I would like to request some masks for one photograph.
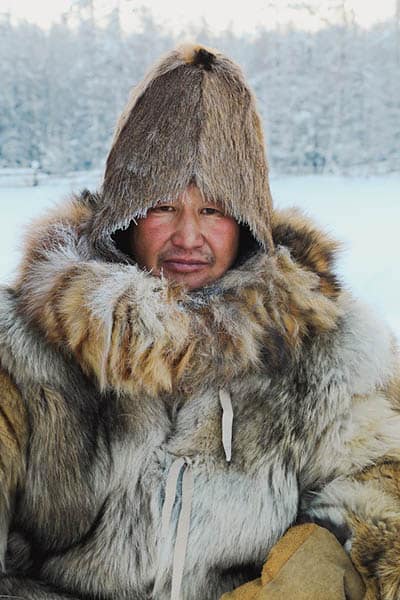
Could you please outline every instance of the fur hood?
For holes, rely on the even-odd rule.
[[[86,371],[97,376],[101,386],[134,392],[142,388],[153,394],[178,388],[194,389],[214,380],[223,383],[240,374],[263,372],[278,372],[301,355],[308,340],[338,329],[343,311],[340,301],[341,287],[334,273],[335,256],[338,244],[322,232],[297,209],[272,212],[271,228],[275,251],[271,256],[260,250],[212,284],[189,293],[174,283],[155,277],[132,264],[112,264],[99,255],[92,243],[91,228],[97,212],[98,197],[86,193],[35,223],[31,230],[16,286],[19,309],[34,325],[39,327],[50,342],[55,342],[79,355]],[[98,356],[84,354],[89,329],[99,332]],[[118,340],[113,353],[107,339],[111,335]],[[133,305],[129,305],[129,290],[134,290]],[[118,334],[115,319],[123,323]],[[125,330],[127,317],[130,331]],[[136,365],[133,378],[132,361]],[[112,332],[107,330],[114,321]],[[165,329],[159,327],[160,319]]]
[[[177,48],[159,60],[135,89],[118,123],[106,166],[100,204],[93,222],[92,235],[93,242],[102,254],[121,260],[109,238],[116,230],[126,228],[136,218],[144,215],[149,208],[162,199],[176,198],[191,183],[195,183],[204,196],[217,202],[242,225],[249,229],[260,247],[269,252],[273,249],[271,234],[271,200],[261,121],[256,109],[255,100],[239,67],[220,52],[196,45],[188,45]]]
[[[65,327],[71,305],[83,313],[88,303],[108,303],[112,315],[117,314],[123,287],[130,277],[149,307],[157,296],[154,289],[163,290],[155,310],[165,312],[165,322],[173,323],[175,314],[178,327],[159,343],[150,335],[137,351],[138,376],[135,386],[148,377],[153,392],[170,391],[177,384],[190,388],[213,376],[220,381],[227,381],[238,373],[246,373],[248,369],[278,369],[301,351],[304,342],[313,335],[337,328],[341,313],[337,300],[340,293],[340,285],[333,271],[337,243],[321,232],[298,211],[273,211],[268,182],[268,172],[260,119],[251,93],[238,66],[218,52],[199,46],[185,46],[173,51],[161,59],[136,88],[118,123],[106,167],[103,185],[98,194],[85,193],[33,226],[17,286],[21,309],[53,341]],[[124,251],[123,230],[161,199],[181,193],[193,181],[204,195],[220,203],[243,226],[239,261],[214,284],[188,294],[171,282],[160,280],[138,269],[132,257]],[[87,261],[96,261],[99,271],[94,278],[105,281],[101,288],[104,298],[94,297],[88,281],[72,299],[70,308],[58,306],[62,292],[78,268],[85,270]],[[131,371],[120,366],[125,362],[116,354],[112,359],[114,368],[106,370],[103,363],[101,374],[93,365],[93,357],[86,357],[86,371],[95,371],[103,385],[111,384],[119,388],[132,384]],[[84,344],[78,335],[74,335],[74,342],[62,336],[62,345]],[[143,363],[159,366],[154,378],[154,368],[147,368]],[[113,270],[106,264],[121,263]]]

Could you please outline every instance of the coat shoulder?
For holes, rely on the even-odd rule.
[[[371,306],[355,297],[340,280],[335,264],[342,245],[324,231],[306,215],[298,209],[293,208],[273,212],[273,236],[275,245],[286,249],[295,263],[300,267],[303,272],[313,274],[320,297],[331,301],[318,304],[320,320],[323,324],[328,307],[335,307],[333,325],[329,328],[314,327],[309,333],[309,345],[311,349],[309,358],[305,347],[299,360],[308,362],[314,372],[334,373],[346,387],[349,394],[361,395],[366,394],[386,385],[399,370],[399,355],[395,337],[384,320]]]

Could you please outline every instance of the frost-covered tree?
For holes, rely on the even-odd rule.
[[[191,28],[191,37],[226,52],[242,65],[256,94],[266,130],[267,150],[272,167],[276,172],[297,173],[323,172],[360,173],[400,171],[400,0],[392,20],[365,31],[358,26],[345,0],[330,0],[322,11],[315,0],[292,3],[292,22],[268,28],[258,28],[252,36],[235,34],[230,26],[216,36],[204,21]],[[120,4],[116,2],[113,9],[98,18],[93,0],[76,0],[60,22],[47,31],[25,23],[14,25],[6,15],[0,17],[0,166],[28,166],[35,160],[46,170],[55,172],[102,167],[113,132],[115,120],[127,100],[130,90],[154,59],[189,33],[171,32],[158,24],[149,9],[135,8],[138,26],[134,33],[127,34],[123,31]],[[297,25],[305,12],[314,19],[315,29],[311,31],[300,30]]]

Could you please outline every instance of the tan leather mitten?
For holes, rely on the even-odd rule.
[[[297,526],[290,529],[272,549],[263,568],[261,577],[242,586],[233,591],[222,596],[220,600],[363,600],[365,591],[364,584],[349,558],[336,538],[329,531],[311,523]]]

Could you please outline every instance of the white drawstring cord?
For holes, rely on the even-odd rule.
[[[222,416],[222,442],[224,449],[227,463],[231,461],[232,447],[232,438],[233,416],[233,410],[232,406],[231,397],[228,391],[224,389],[219,389],[219,398],[223,413]]]
[[[165,543],[169,527],[176,495],[179,476],[183,469],[182,483],[181,502],[174,548],[173,564],[172,569],[171,600],[180,600],[180,593],[183,576],[187,545],[189,535],[191,508],[193,495],[194,485],[192,466],[190,459],[186,457],[180,457],[175,460],[171,466],[167,477],[165,499],[162,511],[161,522],[161,545]]]
[[[160,549],[164,545],[167,537],[176,496],[179,477],[183,470],[182,480],[181,503],[177,527],[173,558],[171,592],[170,600],[181,600],[180,595],[190,526],[190,519],[194,487],[194,482],[191,459],[184,457],[180,457],[172,462],[167,478],[164,503],[161,518],[161,540]],[[227,463],[231,461],[232,445],[233,409],[230,394],[226,389],[219,389],[219,398],[222,409],[222,442]]]

